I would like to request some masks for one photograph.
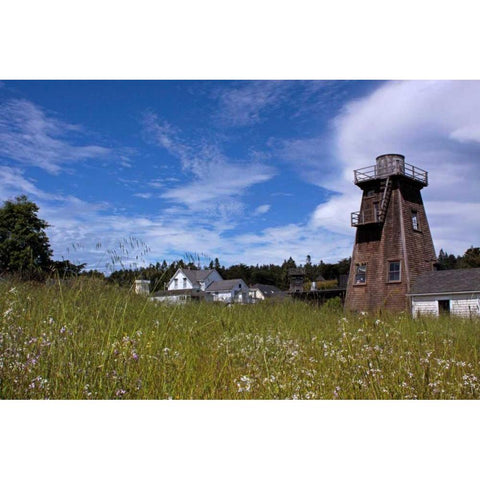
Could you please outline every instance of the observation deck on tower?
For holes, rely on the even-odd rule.
[[[406,177],[419,183],[423,186],[428,186],[428,172],[418,167],[412,165],[405,162],[405,156],[398,154],[387,154],[376,157],[376,164],[374,165],[355,170],[354,171],[354,182],[356,185],[373,180],[380,179],[384,179],[388,177],[396,175]]]

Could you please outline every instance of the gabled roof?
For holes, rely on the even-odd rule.
[[[473,292],[480,292],[480,268],[474,268],[470,269],[459,269],[435,271],[427,272],[419,276],[416,280],[410,292],[411,295],[446,293]]]
[[[272,285],[262,284],[256,284],[251,288],[260,290],[262,294],[266,297],[269,297],[283,293],[278,287]]]
[[[215,269],[197,270],[183,268],[178,269],[189,279],[192,284],[205,280],[214,270]]]
[[[207,287],[205,290],[209,292],[214,291],[230,291],[234,288],[238,287],[239,284],[244,283],[246,283],[241,279],[232,279],[228,280],[223,280],[214,282]]]

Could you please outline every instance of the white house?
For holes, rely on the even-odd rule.
[[[167,290],[153,294],[152,299],[158,301],[163,301],[173,303],[184,303],[188,301],[218,301],[228,303],[249,303],[248,287],[242,279],[224,280],[221,276],[215,269],[203,270],[194,270],[183,268],[179,268],[167,284]]]
[[[183,268],[179,268],[167,284],[167,290],[181,290],[198,289],[204,292],[208,286],[213,282],[222,280],[222,278],[218,272],[214,269],[202,270],[195,270]]]
[[[418,276],[409,294],[412,306],[412,315],[416,317],[422,314],[436,315],[443,314],[451,314],[465,317],[480,316],[480,268],[472,269],[459,269],[428,272]]]
[[[210,293],[213,297],[213,301],[219,301],[227,303],[249,303],[249,289],[246,283],[241,279],[233,279],[229,280],[221,280],[211,283],[206,289],[206,293]]]

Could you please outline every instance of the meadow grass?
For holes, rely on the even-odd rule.
[[[2,282],[0,288],[0,397],[4,399],[469,399],[480,397],[479,346],[480,320],[448,317],[413,319],[406,315],[367,316],[347,314],[334,301],[321,308],[299,302],[265,303],[227,307],[219,304],[200,303],[172,306],[153,302],[130,291],[92,279],[80,278],[67,283],[58,282],[48,285]]]

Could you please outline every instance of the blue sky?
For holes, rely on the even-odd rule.
[[[430,185],[422,192],[436,248],[461,255],[470,245],[479,245],[480,82],[472,81],[325,81],[3,81],[0,85],[0,198],[4,200],[25,193],[40,206],[40,216],[51,224],[48,233],[56,259],[67,258],[104,271],[115,249],[126,265],[184,258],[186,254],[202,254],[205,261],[218,257],[223,264],[280,263],[290,256],[301,264],[309,254],[313,262],[338,260],[350,256],[355,232],[350,226],[350,212],[359,209],[360,190],[352,184],[353,169],[373,164],[377,155],[394,152],[406,155],[406,161],[430,171]]]

